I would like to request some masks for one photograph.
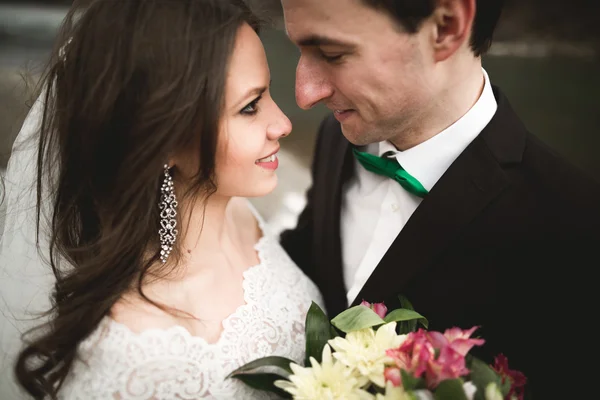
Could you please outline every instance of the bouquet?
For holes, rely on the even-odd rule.
[[[306,321],[306,358],[303,366],[283,357],[273,356],[262,358],[249,363],[232,372],[230,376],[256,389],[272,392],[289,399],[404,400],[430,399],[441,400],[522,400],[526,379],[520,372],[509,369],[506,358],[502,355],[497,356],[494,365],[488,365],[467,353],[475,346],[483,345],[484,339],[471,337],[478,327],[473,327],[467,330],[456,328],[448,329],[444,333],[427,330],[428,320],[414,311],[409,301],[401,296],[402,308],[389,312],[383,303],[371,304],[366,302],[346,310],[330,321],[317,304],[313,303],[308,311]]]

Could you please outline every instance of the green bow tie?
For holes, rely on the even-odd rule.
[[[378,157],[365,152],[361,152],[354,148],[353,149],[354,155],[366,170],[391,178],[398,182],[405,190],[421,198],[425,196],[428,192],[419,181],[402,168],[396,159],[390,159],[383,157]]]

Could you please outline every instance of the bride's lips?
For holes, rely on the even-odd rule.
[[[279,163],[277,154],[279,150],[279,148],[276,149],[276,150],[267,156],[259,159],[255,161],[255,164],[262,168],[269,170],[276,170],[278,167]]]

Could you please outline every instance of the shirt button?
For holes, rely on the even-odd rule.
[[[397,212],[399,209],[399,207],[397,203],[392,203],[391,205],[391,209],[393,212]]]

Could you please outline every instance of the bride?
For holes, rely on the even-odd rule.
[[[57,49],[42,84],[46,89],[29,118],[40,118],[36,192],[50,194],[52,201],[48,206],[40,193],[37,205],[38,217],[39,241],[56,277],[47,322],[29,335],[16,360],[15,373],[19,385],[33,398],[90,399],[243,399],[264,396],[232,380],[224,379],[232,370],[256,358],[277,354],[301,362],[304,357],[304,319],[311,302],[323,303],[315,285],[292,263],[246,197],[262,196],[276,188],[279,140],[291,132],[291,124],[269,95],[270,75],[256,20],[240,0],[146,0],[142,2],[97,0],[74,3],[59,36]]]

